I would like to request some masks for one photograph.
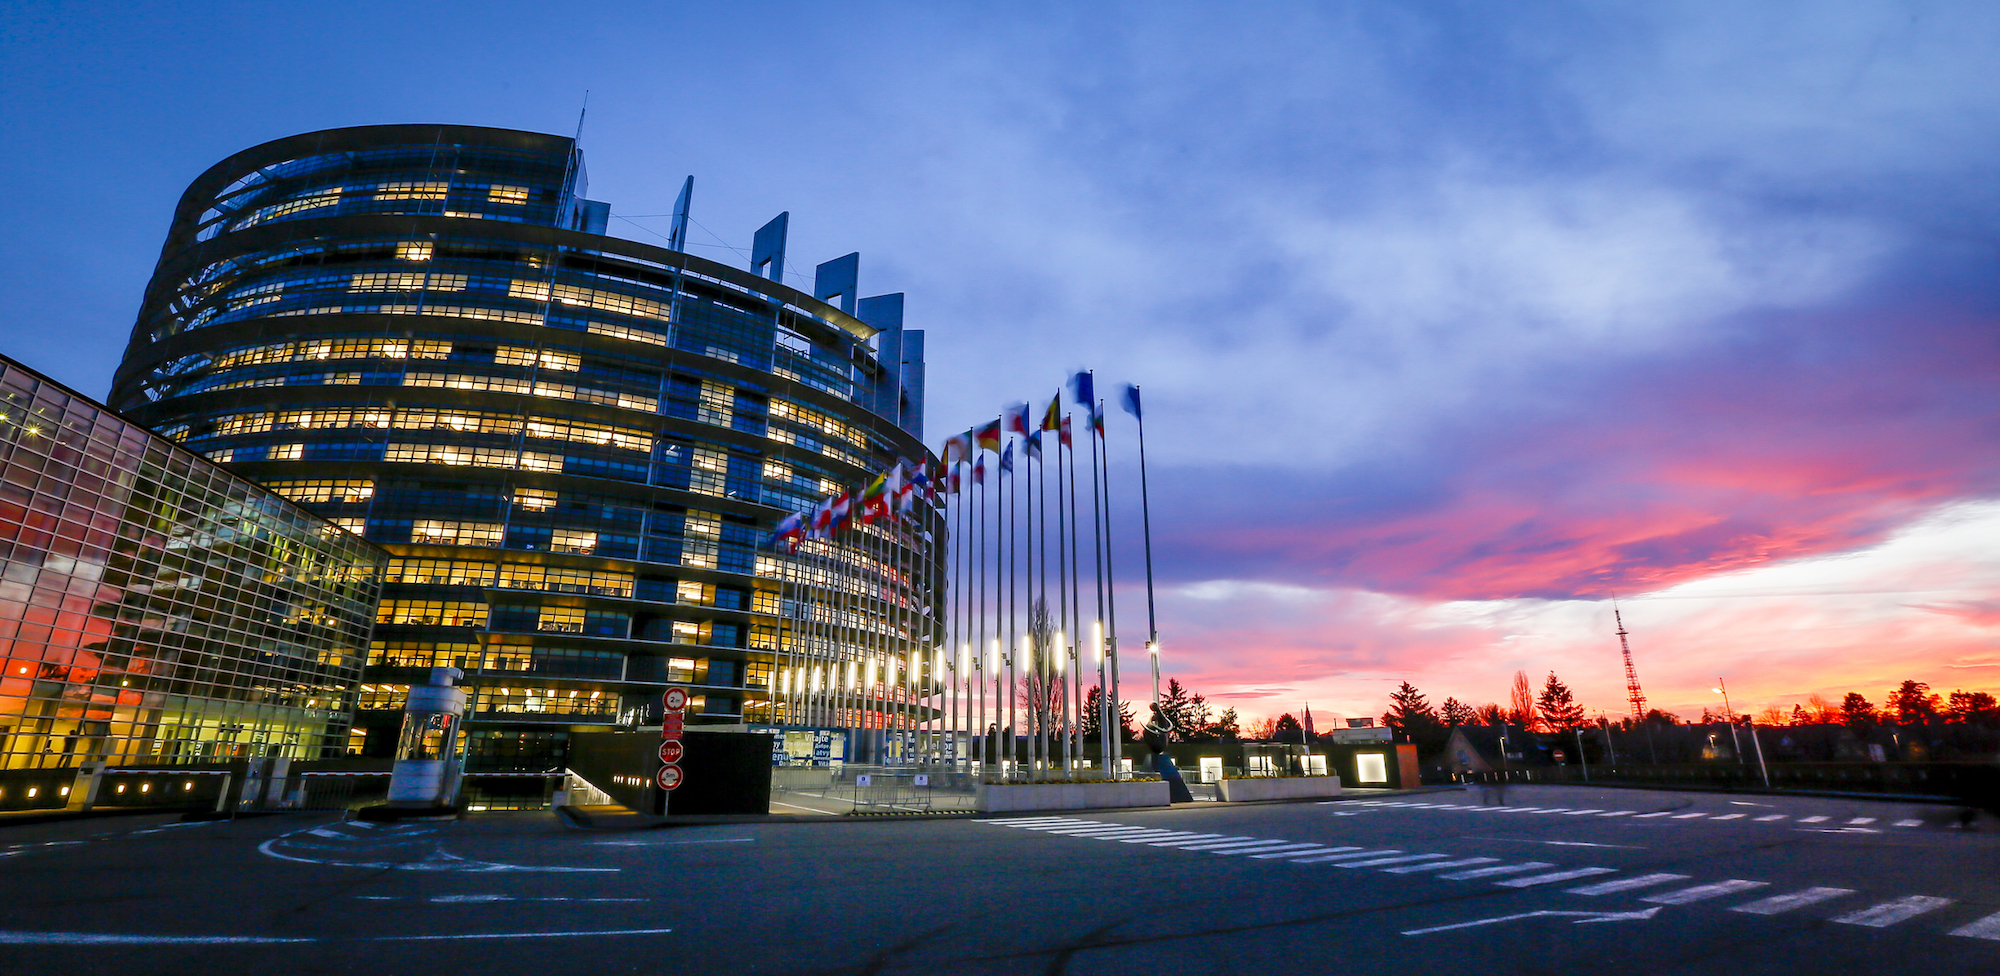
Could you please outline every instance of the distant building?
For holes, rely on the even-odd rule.
[[[0,356],[0,769],[0,810],[63,805],[47,772],[99,761],[130,765],[260,757],[311,759],[340,754],[346,745],[385,552],[13,361]]]
[[[607,237],[610,205],[586,199],[583,156],[569,137],[468,126],[406,125],[339,129],[284,138],[237,153],[198,177],[182,197],[112,390],[112,402],[160,432],[381,545],[392,553],[360,703],[355,751],[386,756],[409,685],[436,664],[463,667],[470,693],[468,770],[560,770],[568,731],[658,722],[658,695],[669,682],[691,687],[693,723],[728,724],[771,720],[774,674],[791,659],[803,685],[863,662],[928,662],[943,577],[930,544],[938,525],[877,525],[834,547],[814,544],[811,564],[759,546],[782,516],[868,479],[900,457],[922,462],[922,333],[902,329],[902,295],[857,298],[858,254],[821,264],[810,293],[784,284],[786,216],[756,232],[749,272],[670,248]],[[803,649],[786,628],[808,615],[817,644]]]

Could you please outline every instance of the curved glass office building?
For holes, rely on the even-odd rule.
[[[773,720],[774,672],[790,673],[805,654],[835,672],[846,662],[929,662],[941,583],[931,515],[879,522],[797,557],[763,544],[777,522],[902,460],[931,461],[921,442],[922,333],[903,330],[901,294],[856,300],[856,254],[820,265],[811,294],[783,284],[785,215],[757,232],[753,273],[667,248],[606,237],[607,205],[586,199],[583,155],[568,137],[472,127],[415,125],[351,128],[293,136],[240,152],[205,172],[182,197],[110,397],[113,405],[161,433],[388,549],[389,561],[352,748],[383,755],[409,684],[435,665],[461,666],[473,691],[468,769],[556,769],[568,730],[657,723],[659,692],[670,682],[692,688],[694,722],[729,724]],[[867,695],[844,724],[872,724]]]

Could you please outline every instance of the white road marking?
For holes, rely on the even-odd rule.
[[[1858,826],[1876,823],[1877,818],[1871,817],[1856,817],[1847,821],[1848,825]]]
[[[1406,935],[1418,935],[1493,924],[1522,919],[1541,917],[1579,917],[1574,924],[1599,923],[1626,920],[1651,919],[1658,911],[1657,907],[1640,911],[1619,913],[1609,912],[1588,912],[1543,910],[1408,931],[1400,933]]]
[[[1920,819],[1901,819],[1894,822],[1893,826],[1900,827],[1917,827],[1922,826],[1924,822]]]
[[[1671,816],[1673,811],[1663,811],[1636,815],[1635,819],[1644,819]]]
[[[1237,845],[1221,848],[1210,848],[1205,852],[1227,855],[1286,851],[1301,853],[1322,846],[1317,844],[1307,843],[1294,843],[1279,841],[1266,841],[1254,844]]]
[[[1614,880],[1567,890],[1573,894],[1593,896],[1618,893],[1688,879],[1687,875],[1667,873],[1654,873],[1640,876]]]
[[[1779,814],[1773,814],[1755,817],[1754,822],[1769,822],[1787,819],[1787,815]]]
[[[1106,822],[1088,821],[1060,821],[1049,823],[1020,825],[1020,829],[1038,832],[1044,832],[1056,830],[1079,829],[1114,826]]]
[[[1446,874],[1438,876],[1447,880],[1469,880],[1554,867],[1554,864],[1546,862],[1527,862],[1521,864],[1496,866]]]
[[[1383,868],[1383,873],[1408,874],[1496,863],[1500,859],[1487,857],[1472,857],[1440,862],[1409,864],[1401,866]]]
[[[1909,919],[1953,904],[1951,899],[1927,896],[1913,895],[1880,904],[1831,919],[1836,923],[1881,928],[1896,924]]]
[[[1707,813],[1702,812],[1689,813],[1676,815],[1672,819],[1689,819],[1706,817]]]
[[[1620,810],[1599,814],[1603,817],[1614,817],[1627,816],[1635,813],[1637,811],[1627,810]]]
[[[1573,880],[1580,878],[1612,873],[1616,873],[1616,869],[1597,867],[1588,867],[1534,876],[1515,878],[1495,882],[1496,886],[1518,888],[1522,888]]]
[[[1570,812],[1569,808],[1544,808],[1533,811],[1542,814],[1547,814],[1566,813]]]
[[[1950,935],[2000,941],[2000,913],[1996,913],[1959,928],[1951,930]]]
[[[1287,859],[1304,854],[1327,854],[1359,850],[1360,848],[1351,846],[1331,847],[1316,845],[1307,845],[1307,849],[1301,850],[1282,850],[1264,853],[1255,853],[1248,855],[1253,859]]]
[[[1829,821],[1830,817],[1822,815],[1801,817],[1798,822],[1805,823],[1819,823]]]
[[[1223,835],[1193,832],[1177,832],[1162,837],[1140,838],[1115,838],[1122,843],[1148,843],[1157,846],[1159,842],[1170,840],[1183,841],[1192,841],[1202,839],[1214,839]]]
[[[1721,821],[1741,819],[1747,816],[1747,814],[1741,813],[1732,813],[1730,814],[1717,815],[1711,819],[1717,821]]]
[[[1665,905],[1682,905],[1768,886],[1767,882],[1740,880],[1728,880],[1645,897],[1641,901]]]
[[[1830,887],[1810,887],[1797,892],[1773,896],[1733,907],[1729,911],[1759,915],[1775,915],[1855,893],[1853,889]]]
[[[1401,850],[1375,850],[1350,853],[1323,855],[1316,855],[1293,859],[1290,863],[1305,864],[1310,864],[1334,862],[1352,859],[1401,854]]]
[[[1123,834],[1150,833],[1163,833],[1157,829],[1123,825],[1103,826],[1066,828],[1045,832],[1052,836],[1075,836],[1090,837]]]
[[[1236,836],[1221,839],[1191,843],[1179,841],[1173,841],[1157,843],[1153,845],[1185,850],[1201,850],[1213,847],[1231,846],[1241,843],[1255,841],[1259,839],[1246,836]]]
[[[1580,809],[1567,811],[1565,815],[1575,816],[1595,814],[1599,814],[1605,812],[1600,808],[1592,808],[1590,809]]]
[[[1014,825],[1018,824],[1046,822],[1066,819],[1057,817],[1043,816],[1035,817],[999,818],[980,819],[973,822],[1006,825]]]
[[[1210,833],[1212,834],[1199,834],[1188,837],[1170,840],[1152,841],[1134,841],[1146,843],[1150,846],[1160,846],[1164,847],[1175,846],[1186,843],[1209,840],[1241,840],[1249,838],[1231,837],[1226,835]]]
[[[1442,854],[1421,854],[1419,855],[1404,855],[1389,857],[1374,858],[1336,863],[1334,867],[1354,869],[1441,859],[1450,856]]]

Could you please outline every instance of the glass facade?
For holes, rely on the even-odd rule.
[[[825,655],[908,659],[936,644],[935,598],[943,586],[930,516],[796,557],[761,546],[777,521],[902,459],[929,460],[919,434],[896,423],[921,396],[899,355],[877,357],[881,330],[786,285],[690,255],[602,235],[606,206],[583,199],[582,156],[566,137],[468,127],[384,126],[309,134],[246,150],[203,175],[184,196],[113,389],[112,402],[167,436],[391,551],[360,707],[355,750],[377,755],[410,683],[435,664],[465,668],[471,693],[469,757],[515,768],[556,765],[565,729],[648,722],[666,682],[694,685],[699,722],[732,723],[769,718],[774,657],[789,649],[798,608],[840,603],[860,618]]]
[[[250,757],[322,758],[344,751],[386,555],[378,548],[9,360],[0,358],[0,668],[0,769],[66,767],[93,760],[132,764],[191,762]],[[0,790],[0,808],[33,804]]]

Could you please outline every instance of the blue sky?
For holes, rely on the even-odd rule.
[[[294,132],[356,124],[439,120],[569,133],[586,92],[591,195],[612,202],[614,234],[656,241],[683,175],[696,175],[696,253],[740,264],[753,228],[788,209],[793,270],[859,249],[864,293],[907,291],[910,324],[929,330],[932,441],[1012,400],[1049,393],[1077,365],[1147,387],[1169,668],[1252,712],[1313,702],[1363,715],[1397,679],[1477,702],[1502,697],[1513,670],[1559,670],[1594,708],[1617,712],[1623,686],[1604,597],[1624,597],[1657,703],[1697,709],[1716,670],[1760,706],[1914,677],[1945,687],[1994,685],[2000,578],[1989,566],[1996,490],[1996,140],[2000,140],[2000,8],[1982,4],[1570,4],[966,5],[680,4],[561,11],[529,4],[14,5],[0,13],[0,179],[0,338],[5,352],[98,396],[105,391],[177,196],[194,175],[233,151]],[[1129,484],[1129,429],[1114,418],[1111,444]]]

